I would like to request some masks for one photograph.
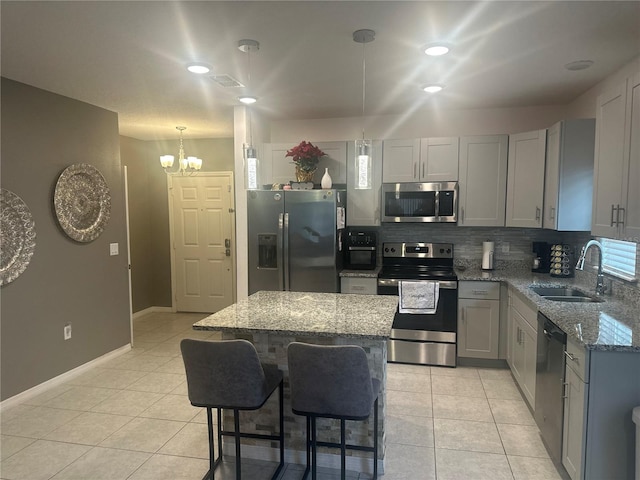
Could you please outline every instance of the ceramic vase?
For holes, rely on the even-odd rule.
[[[321,185],[322,189],[330,189],[332,186],[332,179],[330,175],[329,176],[328,168],[325,168],[325,172],[321,180]]]

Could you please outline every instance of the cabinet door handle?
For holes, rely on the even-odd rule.
[[[625,224],[626,210],[625,208],[618,205],[617,207],[616,224],[617,225],[621,225],[624,227]],[[622,212],[622,220],[620,220],[620,212]]]
[[[461,207],[461,222],[465,221],[464,220],[465,212],[464,207]]]
[[[555,220],[555,207],[550,207],[550,220]]]
[[[566,351],[564,353],[567,358],[572,361],[577,363],[576,357],[572,354]]]
[[[563,388],[562,397],[564,399],[568,399],[569,397],[568,393],[567,392],[567,386],[570,384],[567,382],[563,382],[562,384]]]
[[[536,211],[535,218],[538,222],[540,220],[541,214],[541,210],[540,208],[536,206]]]
[[[617,224],[617,219],[614,223],[614,212],[618,209],[616,209],[614,204],[612,204],[611,207],[611,219],[610,226],[613,227],[615,222],[616,226]]]

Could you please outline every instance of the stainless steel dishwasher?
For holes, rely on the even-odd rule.
[[[535,399],[535,420],[540,430],[542,438],[551,457],[556,463],[560,464],[562,455],[563,401],[564,390],[566,334],[552,322],[542,314],[538,312],[538,326]]]

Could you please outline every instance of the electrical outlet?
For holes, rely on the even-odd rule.
[[[119,244],[117,243],[110,243],[110,256],[114,256],[119,255]]]
[[[64,340],[68,340],[71,339],[72,335],[72,328],[71,323],[66,323],[63,330],[64,334]]]
[[[509,253],[510,251],[510,243],[508,242],[503,242],[502,245],[502,253]]]

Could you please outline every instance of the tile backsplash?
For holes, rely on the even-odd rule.
[[[438,242],[454,244],[454,257],[457,264],[473,265],[478,266],[481,262],[483,241],[495,241],[494,258],[497,269],[506,263],[517,265],[519,269],[529,270],[533,261],[532,242],[541,241],[551,244],[564,243],[573,245],[576,259],[582,246],[593,237],[589,232],[562,232],[540,229],[493,227],[460,227],[455,224],[437,223],[429,224],[407,223],[385,223],[380,228],[380,242]],[[612,291],[614,296],[640,302],[640,284],[621,281],[607,275],[608,281],[612,282]],[[576,271],[576,281],[587,288],[595,284],[595,272],[597,265],[597,255],[592,248],[585,264],[585,272]]]
[[[592,238],[588,232],[573,232],[567,233],[538,229],[491,227],[461,227],[454,224],[439,223],[427,224],[405,223],[383,224],[381,231],[382,242],[403,241],[441,242],[454,244],[455,259],[481,261],[483,241],[491,241],[495,242],[494,258],[496,262],[501,261],[532,261],[532,241],[544,241],[550,243],[567,243],[580,245]]]

